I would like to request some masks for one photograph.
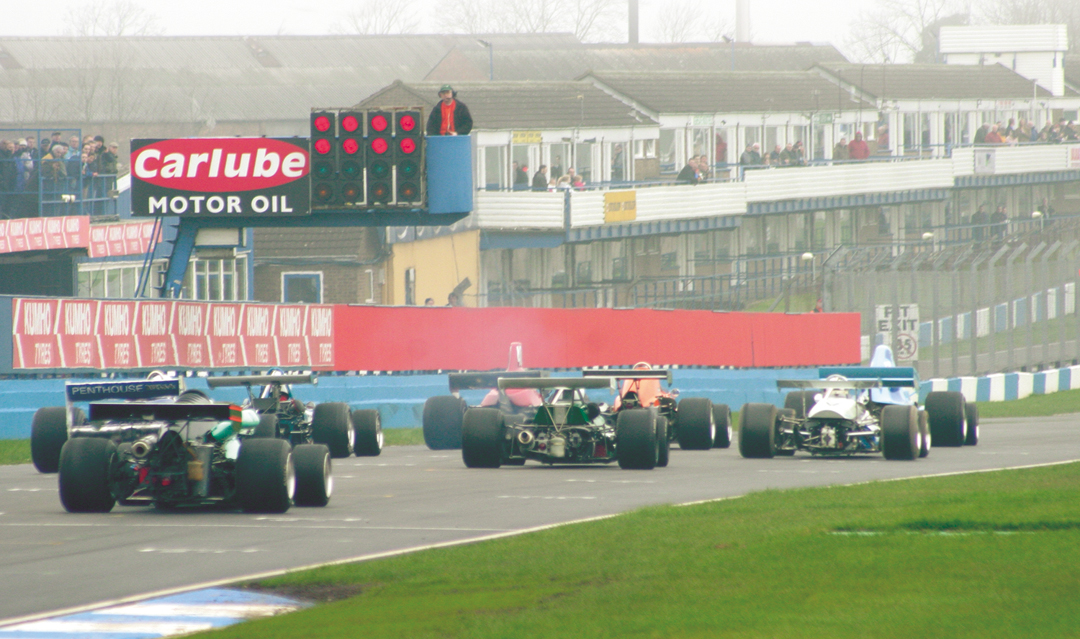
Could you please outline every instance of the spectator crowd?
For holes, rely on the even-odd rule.
[[[104,202],[115,187],[118,168],[118,143],[107,143],[102,135],[88,135],[81,139],[75,134],[65,140],[61,132],[55,131],[38,141],[35,136],[11,139],[0,139],[0,216],[7,218],[35,217],[40,213],[44,215],[62,215],[70,212],[70,202],[92,201],[91,213],[102,213]],[[84,205],[83,212],[88,212]]]
[[[1075,142],[1080,140],[1080,132],[1075,122],[1067,121],[1063,118],[1056,123],[1047,122],[1041,129],[1034,123],[1020,117],[1019,122],[1011,118],[1006,126],[1002,122],[992,123],[984,123],[976,132],[973,138],[973,144],[1004,144],[1015,145],[1023,143],[1060,143]]]

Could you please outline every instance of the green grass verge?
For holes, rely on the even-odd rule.
[[[1062,391],[1041,395],[1032,395],[1024,399],[999,402],[977,402],[980,418],[1001,417],[1022,417],[1045,416],[1075,413],[1080,412],[1080,389],[1076,390]]]
[[[897,638],[947,636],[951,638],[1078,636],[1080,625],[1077,585],[1080,580],[1080,463],[1064,466],[792,491],[765,491],[732,500],[689,507],[652,507],[598,522],[566,526],[529,535],[363,563],[329,567],[259,582],[260,588],[292,596],[340,593],[350,597],[292,614],[238,625],[202,636],[280,638],[308,637],[316,627],[320,639],[458,637],[479,639],[513,637],[762,637]]]
[[[0,465],[24,464],[31,462],[30,439],[22,440],[0,440]]]
[[[383,430],[384,436],[384,446],[420,445],[424,444],[423,434],[421,428],[393,428]]]

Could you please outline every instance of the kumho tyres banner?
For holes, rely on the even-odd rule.
[[[12,305],[13,369],[95,369],[102,370],[156,368],[265,368],[276,367],[333,369],[334,365],[334,307],[326,305],[285,305],[190,302],[166,300],[131,301],[15,298]]]
[[[307,178],[310,166],[307,138],[182,138],[178,139],[137,139],[131,141],[132,215],[229,216],[287,216],[304,215],[310,213],[310,196]]]

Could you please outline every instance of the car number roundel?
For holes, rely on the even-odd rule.
[[[307,149],[281,140],[266,138],[184,138],[157,141],[134,150],[131,155],[132,174],[135,178],[156,186],[184,191],[205,192],[238,192],[277,187],[304,177],[308,174],[310,164]]]

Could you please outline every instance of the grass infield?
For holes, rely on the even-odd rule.
[[[931,637],[1063,637],[1080,635],[1080,463],[1041,468],[787,491],[762,491],[737,499],[685,507],[651,507],[602,521],[567,526],[517,537],[287,575],[247,586],[281,594],[334,601],[292,614],[243,624],[200,636],[282,638],[309,636],[317,627],[319,639],[457,637],[484,638],[567,637],[824,637],[844,639]]]

